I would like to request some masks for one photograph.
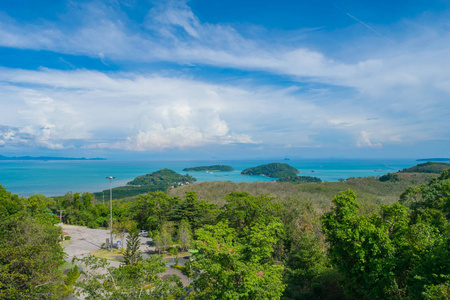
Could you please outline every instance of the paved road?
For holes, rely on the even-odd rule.
[[[97,250],[101,249],[101,244],[106,243],[106,239],[111,237],[110,236],[109,230],[103,229],[93,229],[79,226],[67,225],[62,225],[63,231],[67,232],[71,237],[70,242],[65,247],[65,251],[68,255],[66,261],[71,262],[73,257],[82,258]],[[152,245],[152,239],[148,237],[140,237],[141,241],[140,249],[144,260],[150,256],[150,251],[154,251],[155,249]],[[159,274],[163,277],[167,274],[176,274],[181,278],[184,285],[188,285],[188,278],[179,271],[179,270],[168,268],[165,274]],[[120,262],[114,261],[109,261],[110,265],[116,267],[120,266]],[[185,257],[180,259],[179,263],[182,265],[189,259]],[[173,258],[168,258],[168,266],[174,264]],[[126,246],[126,242],[122,241],[122,245]],[[126,235],[123,239],[126,240]]]

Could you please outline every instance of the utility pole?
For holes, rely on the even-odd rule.
[[[62,212],[65,210],[57,210],[60,214],[60,223],[62,223]]]
[[[112,230],[113,231],[112,225],[113,221],[112,214],[112,181],[116,178],[111,176],[110,177],[106,177],[106,179],[110,180],[110,252],[112,252],[113,242]]]

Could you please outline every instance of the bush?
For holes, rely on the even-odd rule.
[[[68,236],[68,235],[64,237],[64,240],[68,240],[66,241],[71,240],[71,236]]]
[[[384,175],[379,178],[379,181],[384,182],[388,182],[386,181],[393,182],[399,181],[399,179],[398,174],[397,174],[388,173]]]
[[[89,221],[87,225],[89,228],[96,229],[99,227],[98,223],[94,221]]]

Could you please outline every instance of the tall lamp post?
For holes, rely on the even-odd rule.
[[[106,177],[106,179],[110,180],[110,252],[112,252],[113,239],[112,234],[112,221],[113,223],[112,214],[112,181],[117,177],[115,177],[109,176],[111,177]]]

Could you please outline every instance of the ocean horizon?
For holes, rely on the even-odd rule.
[[[289,159],[221,160],[124,160],[48,161],[41,160],[25,161],[0,161],[0,184],[12,193],[27,197],[33,194],[42,194],[48,196],[60,196],[70,192],[98,192],[109,188],[110,184],[106,177],[114,175],[113,187],[122,186],[140,175],[148,174],[161,169],[168,168],[183,175],[187,173],[196,178],[197,182],[213,181],[250,182],[271,181],[275,179],[263,176],[241,175],[241,171],[247,168],[274,162],[286,163],[298,169],[301,176],[312,176],[317,177],[324,181],[336,181],[353,177],[379,176],[391,172],[395,172],[415,165],[419,163],[416,159],[347,159],[329,158],[327,159]],[[231,165],[236,170],[229,172],[184,172],[183,168],[200,166],[215,165]]]

